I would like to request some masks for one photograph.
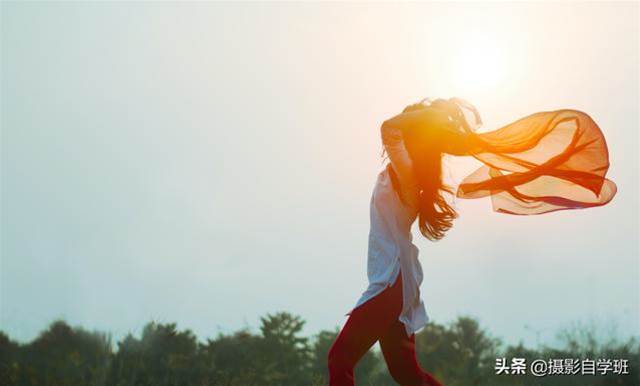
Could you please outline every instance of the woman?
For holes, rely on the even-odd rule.
[[[537,214],[566,209],[574,209],[603,205],[610,201],[616,193],[616,185],[605,177],[609,164],[606,143],[599,128],[587,114],[573,110],[560,110],[533,114],[495,131],[480,134],[474,133],[481,123],[480,114],[470,103],[457,98],[447,100],[424,101],[409,106],[400,114],[384,122],[381,129],[382,143],[390,161],[378,175],[370,205],[370,227],[367,270],[369,285],[358,301],[329,351],[328,360],[330,386],[354,385],[353,369],[360,358],[378,341],[392,378],[401,385],[442,385],[418,365],[415,352],[415,333],[429,321],[419,290],[423,275],[416,246],[412,243],[411,226],[417,218],[422,235],[433,241],[441,239],[458,214],[447,202],[443,194],[452,190],[442,184],[441,160],[444,153],[461,156],[470,155],[486,164],[462,181],[456,196],[466,198],[492,196],[494,211],[512,214]]]

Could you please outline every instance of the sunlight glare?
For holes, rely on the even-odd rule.
[[[503,50],[498,46],[497,40],[486,34],[471,34],[472,37],[460,45],[460,49],[455,58],[453,69],[453,76],[455,88],[468,95],[487,94],[499,87],[505,78],[505,58],[503,54]]]

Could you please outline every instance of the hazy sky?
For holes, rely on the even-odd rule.
[[[137,335],[147,321],[174,322],[203,338],[259,325],[259,316],[284,309],[307,319],[306,334],[337,327],[365,289],[370,197],[380,164],[379,123],[424,96],[462,96],[478,106],[488,131],[538,111],[572,107],[589,113],[602,128],[609,145],[611,168],[608,176],[618,184],[619,193],[607,207],[526,217],[492,213],[489,200],[455,200],[460,217],[442,242],[433,243],[414,235],[424,270],[423,298],[432,321],[445,324],[460,315],[475,316],[494,336],[535,345],[537,330],[542,342],[553,342],[555,331],[577,322],[595,324],[601,334],[640,334],[639,169],[639,3],[449,4],[121,3],[1,3],[1,96],[2,154],[0,328],[19,341],[31,340],[55,318],[65,318],[70,324],[112,332],[117,340],[130,331]],[[477,165],[475,160],[447,160],[447,179],[456,183]]]

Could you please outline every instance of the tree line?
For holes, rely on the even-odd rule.
[[[259,333],[244,329],[201,341],[188,329],[180,331],[174,323],[147,322],[139,338],[129,334],[114,346],[110,334],[71,326],[63,320],[55,320],[31,342],[22,344],[14,341],[0,330],[0,384],[7,386],[316,386],[327,385],[327,353],[339,330],[322,331],[311,337],[303,336],[302,331],[305,321],[300,317],[283,311],[260,317]],[[463,316],[446,325],[431,322],[416,337],[417,356],[421,365],[448,386],[561,386],[635,386],[640,385],[640,346],[635,336],[623,342],[613,340],[604,343],[596,341],[594,331],[585,330],[563,331],[560,335],[565,347],[561,349],[548,347],[528,348],[522,344],[506,345],[483,330],[475,318]],[[524,374],[496,374],[496,361],[501,358],[524,358],[528,364],[537,359],[588,358],[624,359],[628,361],[628,374],[566,375],[533,376],[528,371]],[[358,385],[368,386],[396,385],[387,370],[381,352],[371,349],[359,363],[355,372]]]

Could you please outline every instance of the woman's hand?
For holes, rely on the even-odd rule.
[[[405,107],[402,112],[404,113],[423,109],[427,108],[428,106],[424,104],[424,100],[417,103],[411,104]]]

